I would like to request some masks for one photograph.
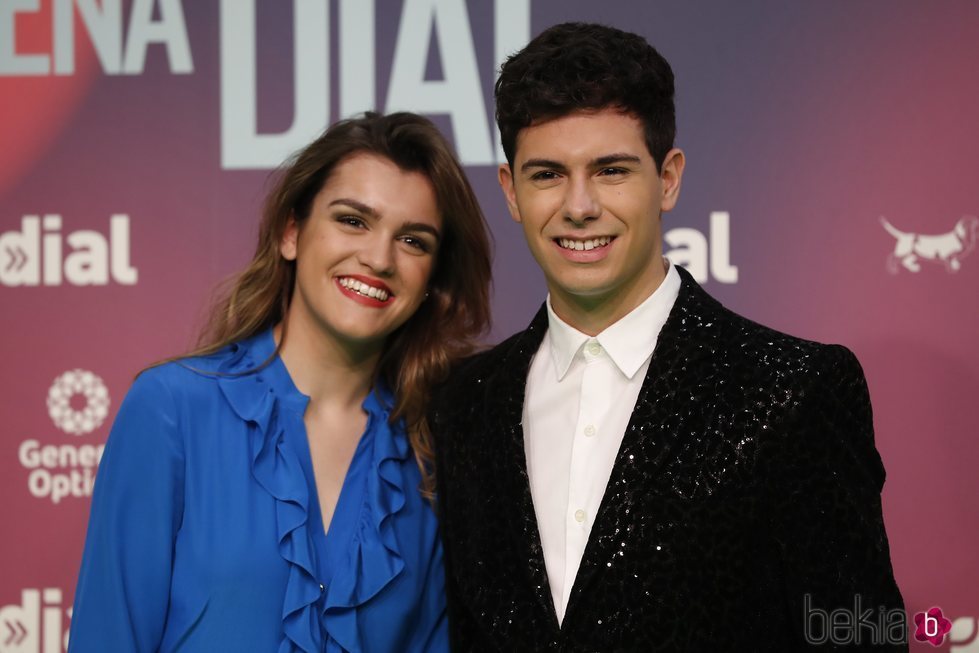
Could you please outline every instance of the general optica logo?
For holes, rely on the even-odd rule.
[[[936,235],[928,235],[902,231],[896,228],[884,217],[879,218],[883,227],[896,241],[893,251],[887,260],[887,270],[896,275],[901,267],[913,273],[921,271],[920,261],[928,261],[943,264],[947,272],[952,273],[957,272],[961,269],[962,261],[975,248],[979,232],[979,218],[972,216],[965,216],[958,220],[950,231]]]
[[[110,403],[108,391],[102,379],[90,371],[76,369],[64,373],[56,379],[49,390],[47,401],[49,415],[56,426],[68,434],[78,435],[90,433],[101,425],[107,416]],[[83,405],[79,409],[72,408],[72,401],[79,397]]]
[[[23,440],[18,449],[18,459],[23,468],[29,470],[27,485],[29,493],[36,498],[49,500],[56,505],[68,497],[85,498],[92,495],[96,470],[104,450],[104,444],[50,444],[34,438]],[[111,402],[107,387],[100,377],[91,371],[75,369],[63,373],[56,378],[49,389],[46,402],[49,417],[59,430],[69,435],[84,436],[98,429],[106,420]]]

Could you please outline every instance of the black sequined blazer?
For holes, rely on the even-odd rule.
[[[521,421],[527,369],[548,326],[543,307],[526,330],[462,363],[436,395],[431,420],[436,435],[438,495],[447,570],[452,651],[677,651],[700,653],[728,651],[779,652],[807,650],[806,638],[826,646],[860,635],[860,642],[842,650],[907,650],[905,645],[873,648],[885,638],[885,609],[904,609],[892,572],[879,499],[885,473],[874,445],[870,401],[860,364],[847,348],[801,340],[760,326],[725,309],[680,268],[682,283],[678,298],[661,332],[578,571],[562,626],[558,625],[552,603],[528,479]],[[839,607],[854,613],[861,626],[827,631],[829,612]]]

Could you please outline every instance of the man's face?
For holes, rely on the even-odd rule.
[[[611,108],[594,111],[581,111],[526,127],[517,136],[513,167],[502,165],[498,175],[513,219],[521,224],[531,251],[545,275],[554,310],[573,325],[582,312],[604,315],[614,321],[632,310],[656,289],[665,275],[661,254],[661,212],[670,210],[677,201],[684,161],[682,151],[670,150],[659,173],[646,144],[640,119]]]

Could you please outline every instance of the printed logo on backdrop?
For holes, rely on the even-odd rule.
[[[107,233],[85,229],[64,234],[62,216],[55,214],[47,214],[42,217],[35,215],[23,215],[20,229],[0,233],[0,285],[11,287],[22,286],[59,286],[65,283],[77,286],[104,286],[112,282],[122,285],[135,285],[138,280],[138,270],[130,264],[130,217],[124,214],[111,215]]]
[[[293,16],[293,43],[276,42],[275,47],[293,50],[293,111],[288,128],[275,134],[258,131],[258,50],[257,0],[220,0],[219,34],[210,35],[209,41],[220,40],[221,166],[225,169],[266,169],[276,167],[289,155],[315,138],[327,123],[367,110],[412,111],[424,114],[448,116],[457,152],[465,165],[491,165],[504,160],[483,90],[492,86],[499,63],[530,41],[530,0],[494,0],[493,5],[493,51],[477,59],[474,31],[487,31],[487,24],[472,25],[466,0],[403,0],[391,61],[377,61],[376,2],[360,0],[295,0],[290,4]],[[13,37],[0,39],[0,76],[36,77],[75,75],[75,40],[91,42],[104,75],[142,75],[150,45],[162,47],[171,74],[193,74],[195,70],[186,21],[180,0],[133,0],[127,21],[121,0],[80,3],[53,2],[49,52],[18,52],[18,15],[41,13],[40,2],[0,8],[0,33]],[[426,78],[429,46],[435,43],[440,57],[441,79]],[[330,116],[332,69],[337,71],[339,115]],[[377,78],[389,79],[382,101],[376,97]],[[78,25],[85,34],[76,34],[76,13]]]
[[[952,653],[979,653],[979,618],[973,617],[959,617],[952,620],[951,629],[947,635],[947,642],[951,644],[949,651]]]
[[[64,373],[56,379],[49,390],[47,401],[49,415],[56,426],[67,433],[75,435],[83,435],[91,432],[103,423],[108,414],[109,400],[108,391],[101,378],[86,370],[77,369]],[[72,400],[80,397],[83,405],[80,410],[73,408]]]
[[[82,498],[91,496],[96,470],[104,450],[104,444],[46,443],[34,438],[22,441],[18,450],[18,459],[23,468],[28,469],[27,488],[31,496],[57,504],[67,498]],[[52,383],[46,399],[48,414],[56,428],[64,434],[77,437],[88,435],[100,427],[107,419],[111,398],[102,379],[91,371],[75,368],[60,375]]]
[[[59,588],[29,588],[22,590],[19,604],[0,606],[0,653],[56,653],[66,650],[68,643],[68,632],[64,617],[70,619],[72,612],[70,601],[64,600],[65,593]]]
[[[961,268],[962,262],[975,248],[979,233],[979,218],[972,216],[962,216],[948,232],[935,235],[902,231],[890,223],[883,215],[880,220],[885,231],[895,239],[894,249],[887,259],[886,265],[890,274],[897,274],[902,267],[909,272],[916,273],[922,269],[920,262],[941,264],[948,273],[958,272]]]
[[[721,211],[713,211],[710,215],[708,235],[695,229],[684,227],[671,229],[662,234],[665,244],[664,253],[671,263],[685,267],[699,284],[711,280],[726,284],[733,284],[738,282],[738,267],[731,264],[730,241],[730,213]]]

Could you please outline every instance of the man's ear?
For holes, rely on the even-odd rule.
[[[503,191],[508,208],[511,215],[512,219],[518,223],[522,221],[518,209],[515,195],[514,180],[509,164],[504,163],[499,166],[498,171],[498,180]]]
[[[660,169],[660,174],[662,185],[661,211],[666,212],[674,208],[678,200],[685,163],[684,153],[679,148],[673,148],[666,155]]]
[[[292,261],[296,260],[298,245],[298,237],[299,227],[294,217],[290,217],[283,233],[280,243],[280,254],[287,260]]]

